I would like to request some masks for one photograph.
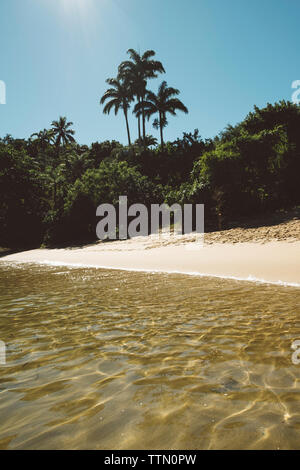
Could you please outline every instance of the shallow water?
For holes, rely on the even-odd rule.
[[[258,449],[300,449],[300,365],[293,365],[291,344],[300,337],[300,289],[225,280],[173,275],[137,273],[77,268],[0,264],[0,339],[6,343],[6,365],[0,365],[0,449]]]

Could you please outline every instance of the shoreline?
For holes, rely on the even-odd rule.
[[[203,244],[202,248],[184,238],[175,240],[158,240],[154,242],[147,237],[137,237],[137,239],[107,243],[97,243],[80,248],[36,249],[7,255],[0,258],[0,263],[32,263],[56,266],[82,267],[104,269],[132,271],[183,274],[204,277],[213,277],[243,281],[248,281],[281,285],[295,287],[300,287],[300,241],[278,241],[261,243],[255,242],[249,242],[232,244],[226,243]]]

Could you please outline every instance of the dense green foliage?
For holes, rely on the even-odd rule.
[[[160,202],[175,203],[206,203],[206,223],[217,223],[216,213],[222,212],[225,222],[233,217],[286,207],[300,203],[300,186],[298,180],[300,172],[300,107],[288,102],[281,102],[262,109],[255,108],[243,122],[233,127],[229,126],[222,134],[212,140],[201,140],[198,130],[172,142],[167,142],[164,147],[145,148],[145,141],[141,147],[139,140],[128,148],[115,141],[110,142],[94,143],[90,147],[78,145],[74,140],[70,123],[64,119],[52,123],[52,129],[42,131],[27,140],[17,139],[7,136],[0,140],[0,244],[5,246],[65,243],[82,240],[95,239],[96,217],[96,207],[103,202],[116,204],[120,195],[127,195],[130,203],[141,202],[147,205]],[[155,144],[148,136],[148,146]]]

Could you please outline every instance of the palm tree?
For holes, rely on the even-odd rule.
[[[146,134],[145,139],[137,139],[135,143],[139,146],[143,146],[147,148],[148,147],[157,146],[157,139],[151,135],[147,135]]]
[[[54,121],[51,123],[52,129],[52,134],[56,144],[58,150],[61,144],[66,145],[70,143],[76,142],[73,136],[75,133],[75,131],[69,128],[73,125],[73,122],[67,122],[67,118],[65,117],[60,117],[58,121]]]
[[[143,128],[143,138],[144,140],[146,135],[145,124],[145,118],[144,105],[147,83],[147,79],[157,77],[159,73],[166,73],[161,62],[152,59],[155,55],[155,51],[151,50],[148,50],[142,55],[133,49],[129,49],[127,52],[130,56],[131,60],[125,61],[119,65],[119,76],[123,77],[131,84],[132,90],[137,99],[138,103],[141,107],[141,113]],[[138,115],[139,140],[141,138],[140,121],[140,115]]]
[[[130,70],[124,71],[119,69],[118,78],[127,84],[128,87],[130,91],[130,93],[132,97],[136,97],[138,102],[140,103],[141,101],[141,97],[143,93],[144,88],[145,90],[146,82],[140,80],[134,73],[135,72]],[[138,134],[140,140],[141,138],[141,120],[139,115],[138,117]]]
[[[30,136],[30,140],[32,141],[33,140],[38,143],[42,150],[43,149],[44,150],[51,141],[53,137],[53,131],[51,130],[44,129],[37,133],[35,133]],[[35,137],[35,139],[31,139],[34,137]]]
[[[103,112],[108,115],[113,107],[114,108],[115,114],[116,116],[119,110],[119,109],[123,109],[124,114],[126,122],[127,133],[129,146],[131,145],[130,132],[128,121],[128,111],[130,103],[133,99],[130,89],[126,81],[122,80],[120,78],[110,79],[105,80],[111,87],[105,92],[100,101],[101,106],[106,100],[110,99],[104,107]]]
[[[144,103],[144,110],[145,114],[148,119],[154,114],[158,113],[159,117],[154,120],[153,126],[160,129],[161,143],[162,149],[164,146],[163,133],[163,129],[168,123],[166,118],[166,114],[169,113],[175,116],[177,110],[182,111],[187,114],[188,110],[184,104],[177,98],[173,98],[180,93],[178,89],[172,88],[167,86],[167,82],[163,81],[158,90],[158,94],[156,96],[153,92],[149,91],[146,92],[146,99]],[[142,105],[138,103],[134,108],[134,112],[138,115],[142,113]]]

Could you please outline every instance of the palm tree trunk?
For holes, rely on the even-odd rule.
[[[160,111],[159,116],[160,132],[161,142],[161,146],[163,150],[164,147],[163,132],[163,128],[162,115]]]
[[[144,103],[144,96],[142,96],[142,116],[143,132],[143,139],[145,140],[146,131],[145,130],[145,118]]]
[[[141,139],[141,129],[140,116],[138,116],[138,136],[140,142]]]
[[[138,136],[140,142],[141,139],[141,126],[140,115],[138,115]],[[138,103],[140,104],[141,101],[139,95],[138,98]]]
[[[126,127],[127,129],[128,141],[130,147],[131,145],[130,133],[128,121],[127,110],[124,109],[124,113],[126,122]]]

